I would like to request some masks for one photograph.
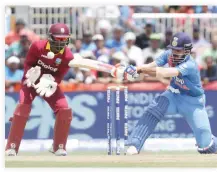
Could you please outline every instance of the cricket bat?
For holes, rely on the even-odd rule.
[[[104,72],[112,74],[114,71],[115,70],[115,66],[109,64],[94,60],[90,59],[77,58],[72,60],[69,63],[69,67],[75,67],[84,68],[93,69],[95,70]]]

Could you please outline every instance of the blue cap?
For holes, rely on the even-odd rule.
[[[186,48],[190,48],[191,50],[192,46],[192,42],[191,39],[186,33],[182,32],[179,32],[175,34],[172,39],[170,45],[169,45],[166,47],[172,49],[177,50],[181,50]]]

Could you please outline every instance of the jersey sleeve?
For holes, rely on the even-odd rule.
[[[195,69],[195,67],[194,63],[190,62],[192,61],[188,61],[186,62],[179,64],[181,65],[176,66],[176,67],[181,74],[182,76],[186,76],[191,74],[194,73]]]
[[[170,54],[170,50],[166,50],[168,51],[163,52],[155,61],[158,67],[159,65],[159,67],[162,66],[163,66],[168,63],[168,58]]]

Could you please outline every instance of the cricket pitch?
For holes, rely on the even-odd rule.
[[[67,167],[134,167],[132,168],[139,167],[198,167],[211,167],[209,168],[217,167],[217,154],[213,155],[202,155],[196,152],[167,152],[144,152],[138,155],[128,156],[121,155],[119,156],[113,155],[109,156],[104,153],[100,152],[74,152],[76,153],[70,152],[68,156],[62,157],[57,157],[52,154],[48,153],[25,153],[21,152],[18,156],[14,157],[5,157],[5,167],[13,168],[20,167],[20,168],[25,167],[62,167],[60,168]]]

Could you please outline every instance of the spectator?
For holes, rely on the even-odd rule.
[[[162,49],[160,49],[160,44],[161,38],[160,34],[154,33],[152,35],[151,33],[150,40],[150,47],[143,49],[143,63],[147,63],[146,62],[148,58],[148,57],[153,59],[154,60],[162,54],[164,50]]]
[[[211,11],[213,13],[217,13],[217,6],[209,6],[209,11]]]
[[[209,48],[211,47],[210,43],[203,38],[201,38],[200,34],[200,30],[198,26],[194,25],[193,28],[193,38],[192,43],[193,41],[193,47],[195,48],[196,54],[196,59],[195,59],[198,64],[201,65],[202,65],[202,59],[201,55],[204,54],[204,51]]]
[[[72,51],[74,53],[80,53],[81,52],[82,44],[82,40],[80,39],[76,39],[74,43],[74,47]]]
[[[165,34],[165,39],[163,44],[162,45],[162,49],[167,49],[167,47],[170,43],[171,38],[172,40],[173,33],[171,28],[167,28]]]
[[[212,47],[208,49],[204,52],[203,58],[203,62],[207,56],[211,56],[213,59],[214,63],[216,63],[217,65],[217,35],[216,35],[212,37],[212,42],[211,40]]]
[[[111,53],[113,53],[117,51],[120,51],[123,45],[124,45],[123,34],[123,28],[121,26],[117,25],[115,27],[114,25],[113,32],[113,38],[106,41],[106,47],[110,49],[111,49]]]
[[[214,62],[212,56],[206,56],[205,59],[206,66],[205,68],[201,70],[201,78],[203,82],[203,84],[208,84],[208,83],[213,81],[217,81],[217,66]]]
[[[203,67],[201,64],[197,63],[196,58],[196,51],[194,47],[193,47],[191,51],[191,55],[194,59],[196,62],[198,66],[198,68],[200,71]]]
[[[202,6],[202,12],[200,13],[210,13],[208,6]]]
[[[112,27],[109,21],[104,19],[103,20],[99,20],[96,26],[96,33],[98,33],[102,35],[105,41],[106,40],[108,39],[108,35],[111,31]]]
[[[122,49],[122,50],[129,59],[129,60],[134,61],[135,61],[136,65],[142,65],[144,60],[143,57],[142,51],[139,47],[135,46],[136,35],[132,32],[128,32],[124,34],[124,39],[126,43],[125,47],[124,45]]]
[[[134,6],[135,12],[136,13],[152,13],[153,11],[153,6]]]
[[[20,61],[20,59],[19,58],[15,56],[13,56],[9,57],[6,61],[5,72],[5,85],[6,89],[9,89],[16,84],[21,82],[21,80],[23,76],[23,71],[19,69]]]
[[[84,51],[82,50],[89,51],[94,51],[96,49],[96,45],[92,42],[92,36],[90,32],[88,31],[84,33],[83,36],[83,41],[81,50]]]
[[[21,40],[20,39],[20,35],[21,33],[26,32],[25,34],[29,37],[28,38],[31,42],[36,41],[40,39],[41,38],[32,31],[26,28],[25,27],[25,23],[22,19],[18,19],[16,22],[15,29],[14,31],[10,31],[6,36],[5,38],[5,42],[7,45],[11,45],[13,42]]]
[[[15,42],[11,44],[7,51],[5,55],[5,58],[7,58],[11,56],[15,56],[19,57],[21,61],[20,64],[20,69],[24,68],[23,67],[24,61],[26,57],[28,51],[31,43],[27,36],[27,35],[23,34],[25,35],[21,35],[20,40]]]
[[[136,27],[136,24],[133,18],[132,18],[134,11],[134,7],[130,6],[120,6],[120,14],[121,12],[120,20],[120,24],[125,30],[126,31],[132,31],[136,32],[140,30]]]
[[[15,26],[15,30],[14,31],[10,31],[6,36],[5,39],[5,43],[8,45],[10,45],[14,42],[19,40],[20,38],[20,32],[23,28],[24,30],[25,24],[25,23],[22,19],[18,19],[16,22]]]
[[[147,48],[149,45],[150,36],[152,32],[153,28],[153,27],[152,23],[146,23],[145,27],[144,28],[145,32],[137,36],[136,39],[135,45],[141,48],[142,49]]]
[[[80,68],[81,72],[83,76],[83,81],[82,82],[86,84],[91,84],[95,82],[96,80],[95,74],[94,76],[90,69],[84,68]]]
[[[176,11],[179,13],[194,13],[194,10],[192,6],[180,6],[180,8]]]
[[[76,77],[76,73],[78,72],[79,68],[70,68],[66,74],[65,75],[63,79],[63,81],[74,83],[77,83],[76,79],[75,81]]]
[[[81,51],[80,56],[83,58],[96,60],[96,58],[93,52],[94,51]]]
[[[121,51],[118,51],[114,53],[111,57],[111,64],[115,66],[116,64],[121,63],[126,63],[124,64],[128,63],[128,59],[126,55]]]
[[[97,34],[95,35],[94,35],[92,39],[94,42],[96,46],[96,49],[94,50],[94,54],[96,57],[97,58],[102,55],[106,55],[109,56],[109,49],[107,49],[104,45],[104,39],[102,35],[101,34]]]
[[[166,9],[167,12],[170,13],[177,13],[177,12],[179,8],[179,6],[168,6]]]
[[[104,84],[111,82],[112,79],[109,73],[103,72],[98,71],[97,74],[97,81],[101,83],[106,83]],[[98,61],[100,61],[104,63],[107,63],[108,64],[110,59],[109,58],[109,57],[105,55],[102,55],[98,57]]]

